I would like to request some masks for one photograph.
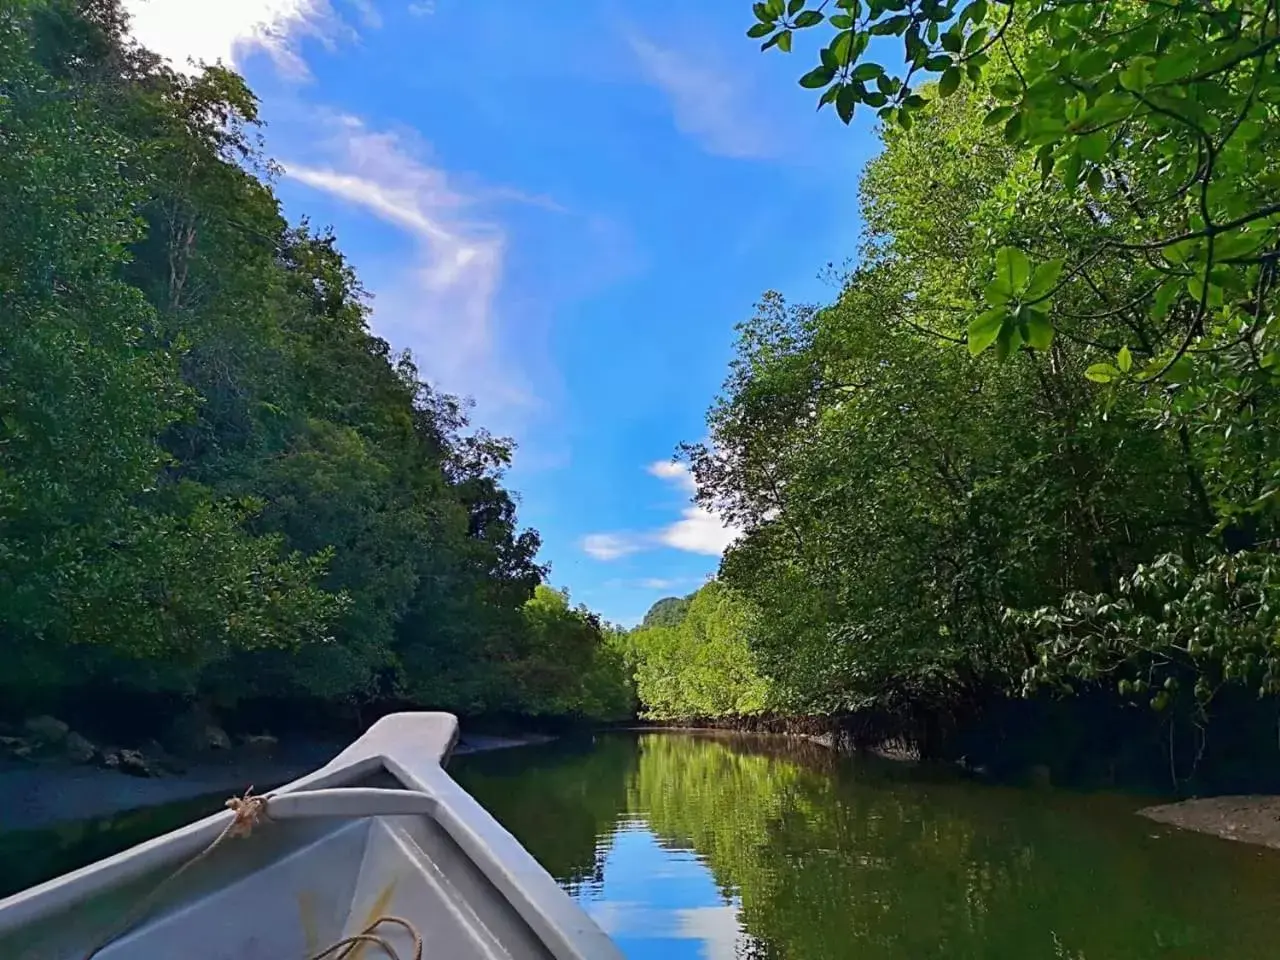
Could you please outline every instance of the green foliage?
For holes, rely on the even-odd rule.
[[[618,631],[609,629],[584,607],[570,608],[568,594],[540,584],[522,610],[527,627],[519,657],[508,666],[521,713],[621,719],[634,715],[635,707]]]
[[[640,627],[633,631],[627,641],[635,672],[636,691],[647,716],[656,719],[708,718],[759,714],[770,707],[770,685],[756,670],[749,640],[756,620],[749,604],[714,580],[686,599],[672,603],[669,599],[654,605]]]
[[[847,119],[857,102],[880,109],[885,150],[863,176],[864,253],[835,304],[798,308],[769,293],[742,335],[723,396],[709,415],[713,447],[690,447],[701,498],[748,532],[724,557],[720,579],[757,611],[749,645],[780,709],[803,712],[876,708],[947,709],[1035,685],[1106,684],[1159,707],[1183,690],[1203,705],[1224,681],[1272,693],[1275,671],[1267,653],[1280,487],[1280,371],[1275,293],[1280,235],[1280,169],[1273,140],[1280,127],[1280,19],[1272,3],[1171,4],[1040,0],[968,5],[844,0],[821,12],[834,35],[804,80]],[[759,38],[807,29],[806,8],[756,4]],[[866,59],[875,36],[902,38],[903,69]]]
[[[0,689],[55,693],[94,684],[195,695],[229,704],[246,697],[317,699],[337,703],[404,701],[465,711],[514,709],[615,717],[631,710],[620,654],[583,611],[541,619],[529,609],[545,571],[536,561],[538,535],[518,527],[513,499],[501,482],[513,445],[469,426],[464,404],[423,384],[413,363],[368,331],[366,297],[331,236],[283,221],[256,144],[257,102],[240,77],[221,66],[179,75],[128,40],[116,0],[34,0],[7,7],[0,21],[0,292],[7,313],[0,331],[0,650],[10,664]]]
[[[1037,279],[1026,290],[1030,252],[1000,246],[987,290],[988,311],[972,322],[969,345],[976,353],[993,344],[1005,356],[1023,343],[1046,350],[1051,340],[1051,298],[1060,286],[1080,284],[1086,267],[1116,261],[1148,292],[1133,301],[1131,312],[1160,320],[1178,300],[1177,337],[1149,344],[1140,376],[1164,377],[1193,344],[1208,340],[1215,348],[1239,338],[1241,310],[1253,318],[1243,321],[1248,338],[1268,335],[1249,308],[1268,287],[1280,227],[1280,190],[1272,159],[1280,107],[1279,29],[1271,0],[1234,0],[1220,4],[1151,4],[1126,0],[1081,3],[1074,0],[979,0],[958,7],[932,0],[842,0],[835,5],[842,13],[824,19],[836,34],[821,52],[820,65],[801,78],[801,86],[826,89],[819,105],[833,101],[846,123],[860,102],[876,107],[884,122],[909,129],[935,95],[946,97],[958,91],[963,77],[989,106],[983,122],[1035,162],[1035,169],[1046,183],[1051,176],[1068,196],[1105,203],[1109,195],[1124,195],[1123,210],[1111,211],[1089,245],[1074,249],[1060,284],[1063,262],[1037,261]],[[756,4],[757,21],[749,36],[816,27],[825,17],[802,7],[794,15]],[[863,59],[873,36],[894,36],[903,39],[903,69],[891,73],[884,65]],[[919,86],[934,74],[937,86]]]

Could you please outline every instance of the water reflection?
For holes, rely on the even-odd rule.
[[[453,772],[560,880],[632,958],[927,958],[1108,960],[1273,958],[1280,938],[1280,853],[1170,831],[1132,816],[1133,800],[983,787],[901,767],[840,761],[820,749],[796,753],[778,741],[660,734],[604,737],[591,744],[460,758]]]
[[[738,920],[739,905],[734,899],[727,902],[714,882],[710,869],[691,852],[665,848],[654,834],[638,821],[622,825],[612,834],[611,849],[605,859],[602,880],[578,892],[584,908],[629,956],[698,957],[708,960],[734,960],[745,934]]]

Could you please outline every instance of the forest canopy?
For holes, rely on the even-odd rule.
[[[336,705],[406,703],[461,711],[610,716],[630,713],[630,686],[606,640],[616,632],[545,585],[537,532],[522,528],[503,478],[513,443],[468,424],[467,403],[431,388],[410,358],[369,331],[369,301],[331,232],[285,221],[272,187],[273,167],[259,149],[257,100],[238,75],[218,65],[183,75],[131,41],[119,0],[18,0],[0,12],[0,435],[0,695],[7,712],[39,707],[88,689],[205,700],[228,707],[246,699],[308,700]]]
[[[1280,229],[1280,11],[1272,0],[1155,3],[1135,0],[1025,0],[952,4],[929,0],[768,1],[755,3],[748,33],[772,56],[797,56],[799,83],[845,123],[871,110],[884,148],[861,175],[863,246],[831,303],[798,305],[771,291],[743,326],[724,390],[709,412],[710,444],[687,446],[703,502],[746,532],[724,555],[717,583],[740,603],[744,655],[767,684],[771,709],[788,714],[915,711],[960,714],[979,704],[1030,694],[1091,695],[1194,718],[1198,730],[1222,696],[1271,697],[1280,689],[1280,322],[1276,315]],[[641,630],[660,659],[671,646],[666,628]]]

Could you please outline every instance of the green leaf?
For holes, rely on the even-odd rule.
[[[1028,311],[1026,321],[1026,339],[1029,345],[1036,349],[1047,350],[1051,346],[1054,335],[1054,328],[1044,313],[1033,311]]]
[[[1106,130],[1100,130],[1082,137],[1076,141],[1076,148],[1085,161],[1096,163],[1104,159],[1109,151],[1113,134]]]
[[[883,68],[880,64],[868,62],[860,64],[852,71],[851,78],[860,81],[865,81],[879,77],[883,72]]]
[[[963,24],[967,21],[976,24],[982,23],[986,18],[988,10],[988,0],[975,0],[963,9],[959,17],[959,21]]]
[[[958,67],[952,66],[944,71],[938,83],[938,89],[941,96],[947,97],[954,93],[959,87],[961,79],[961,73]]]
[[[1083,157],[1077,152],[1073,151],[1066,154],[1066,158],[1061,167],[1063,183],[1070,190],[1074,190],[1078,184],[1083,167]]]
[[[1012,324],[1006,324],[1001,330],[995,345],[995,355],[998,361],[1002,361],[1017,351],[1023,343],[1023,337],[1019,328]]]
[[[857,87],[852,84],[845,84],[840,87],[835,103],[838,116],[846,125],[851,122],[857,104],[859,100],[859,93]]]
[[[1203,301],[1207,307],[1219,307],[1224,303],[1223,288],[1215,283],[1210,282],[1206,288],[1204,275],[1197,273],[1187,278],[1186,285],[1188,292],[1197,305]]]
[[[1162,254],[1169,263],[1180,266],[1195,260],[1204,259],[1200,254],[1200,243],[1198,239],[1189,239],[1172,244],[1168,244],[1162,247]]]
[[[824,15],[820,12],[815,10],[806,10],[798,15],[793,23],[796,28],[806,28],[814,26],[820,23],[824,19]]]
[[[784,11],[784,0],[765,0],[765,5],[770,15],[775,18],[782,16]]]
[[[1153,308],[1153,314],[1156,319],[1164,319],[1169,313],[1172,306],[1184,288],[1184,284],[1181,278],[1175,277],[1164,281],[1156,291]]]
[[[784,30],[778,36],[777,41],[777,45],[780,50],[784,52],[790,52],[792,48],[792,37],[793,35],[791,30]]]
[[[1152,69],[1151,81],[1157,84],[1165,84],[1191,73],[1203,55],[1203,51],[1193,48],[1188,48],[1178,52],[1169,53],[1162,57],[1158,58]]]
[[[1124,373],[1128,373],[1132,366],[1132,355],[1127,345],[1121,347],[1117,355],[1117,366],[1120,371]]]
[[[1054,259],[1037,265],[1023,294],[1026,300],[1037,300],[1045,296],[1054,289],[1064,268],[1065,261],[1061,259]]]
[[[1215,238],[1214,249],[1214,257],[1215,261],[1249,257],[1258,251],[1261,246],[1266,242],[1269,236],[1269,231],[1263,230],[1254,230],[1220,234]]]
[[[974,56],[987,40],[988,30],[984,27],[980,27],[969,34],[964,44],[964,52],[966,56]]]
[[[1031,268],[1029,260],[1019,249],[1009,246],[998,248],[995,257],[995,275],[1000,281],[1002,285],[1014,294],[1021,292],[1026,285],[1031,275]]]
[[[1100,166],[1094,165],[1090,170],[1086,180],[1086,184],[1090,192],[1096,197],[1100,197],[1103,192],[1105,185],[1103,174]]]
[[[993,126],[1004,123],[1014,114],[1015,110],[1013,106],[1004,105],[995,108],[986,115],[983,121],[984,126]]]
[[[944,70],[951,66],[953,61],[951,57],[946,55],[936,55],[928,58],[925,62],[925,68],[931,72],[939,72]]]
[[[877,36],[895,35],[902,34],[912,24],[912,17],[908,15],[896,15],[880,21],[873,25],[870,30],[871,34]]]
[[[984,297],[987,302],[995,306],[1005,306],[1014,298],[1015,292],[1007,286],[1003,280],[997,276],[984,287]]]
[[[753,11],[760,22],[772,26],[777,17],[770,13],[767,5],[763,2],[757,2],[753,4]]]
[[[1085,377],[1093,382],[1102,383],[1108,383],[1120,378],[1122,375],[1120,370],[1111,364],[1107,363],[1097,363],[1090,366],[1085,372]]]
[[[803,9],[805,4],[805,0],[791,0],[787,5],[787,12],[788,16],[793,16]]]
[[[967,333],[967,346],[971,355],[976,356],[989,347],[997,338],[1008,316],[1007,312],[997,307],[981,314],[970,323]]]
[[[773,28],[772,24],[766,23],[755,23],[747,32],[748,38],[758,39],[767,35],[772,32]]]
[[[854,21],[851,16],[844,14],[838,14],[830,17],[829,22],[832,26],[840,30],[847,30],[853,27]]]
[[[1133,60],[1120,72],[1119,79],[1122,85],[1127,89],[1140,92],[1146,89],[1150,80],[1150,69],[1154,59],[1147,57],[1138,57]]]
[[[1023,118],[1020,114],[1016,113],[1009,118],[1004,127],[1003,134],[1005,142],[1011,144],[1015,144],[1021,138]]]
[[[802,87],[809,89],[818,89],[824,87],[830,83],[834,77],[836,71],[829,67],[823,66],[819,66],[802,77],[799,82]]]
[[[1112,92],[1101,95],[1079,120],[1080,126],[1087,128],[1104,126],[1127,117],[1133,112],[1139,101],[1130,94],[1121,92]]]
[[[1042,186],[1046,183],[1054,168],[1056,161],[1055,155],[1051,145],[1044,145],[1038,153],[1038,165],[1041,172]]]

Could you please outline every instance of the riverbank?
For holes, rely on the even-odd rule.
[[[1280,796],[1267,794],[1235,794],[1185,800],[1148,806],[1136,811],[1139,816],[1183,830],[1259,846],[1280,850]],[[835,753],[859,752],[894,761],[921,761],[919,748],[899,741],[860,743],[837,730],[838,721],[827,721],[831,729],[814,731],[822,722],[808,718],[789,727],[786,722],[775,719],[740,722],[721,720],[710,722],[670,721],[631,725],[623,729],[732,737],[736,734],[773,737],[792,743],[801,742],[819,745]],[[1031,767],[1024,775],[1014,779],[1043,787],[1050,782],[1051,774],[1047,767]],[[986,771],[961,763],[962,769],[980,775]]]
[[[267,754],[256,748],[233,748],[189,764],[183,773],[143,778],[115,770],[67,764],[35,764],[12,760],[0,761],[0,833],[40,829],[66,822],[92,819],[134,809],[173,803],[222,792],[241,793],[250,785],[261,791],[296,779],[330,761],[346,744],[339,741],[282,741]],[[549,742],[553,737],[537,734],[500,737],[463,733],[453,756]]]
[[[1148,807],[1138,811],[1140,815],[1157,822],[1234,841],[1280,849],[1280,796],[1262,795],[1237,795],[1194,799]]]

